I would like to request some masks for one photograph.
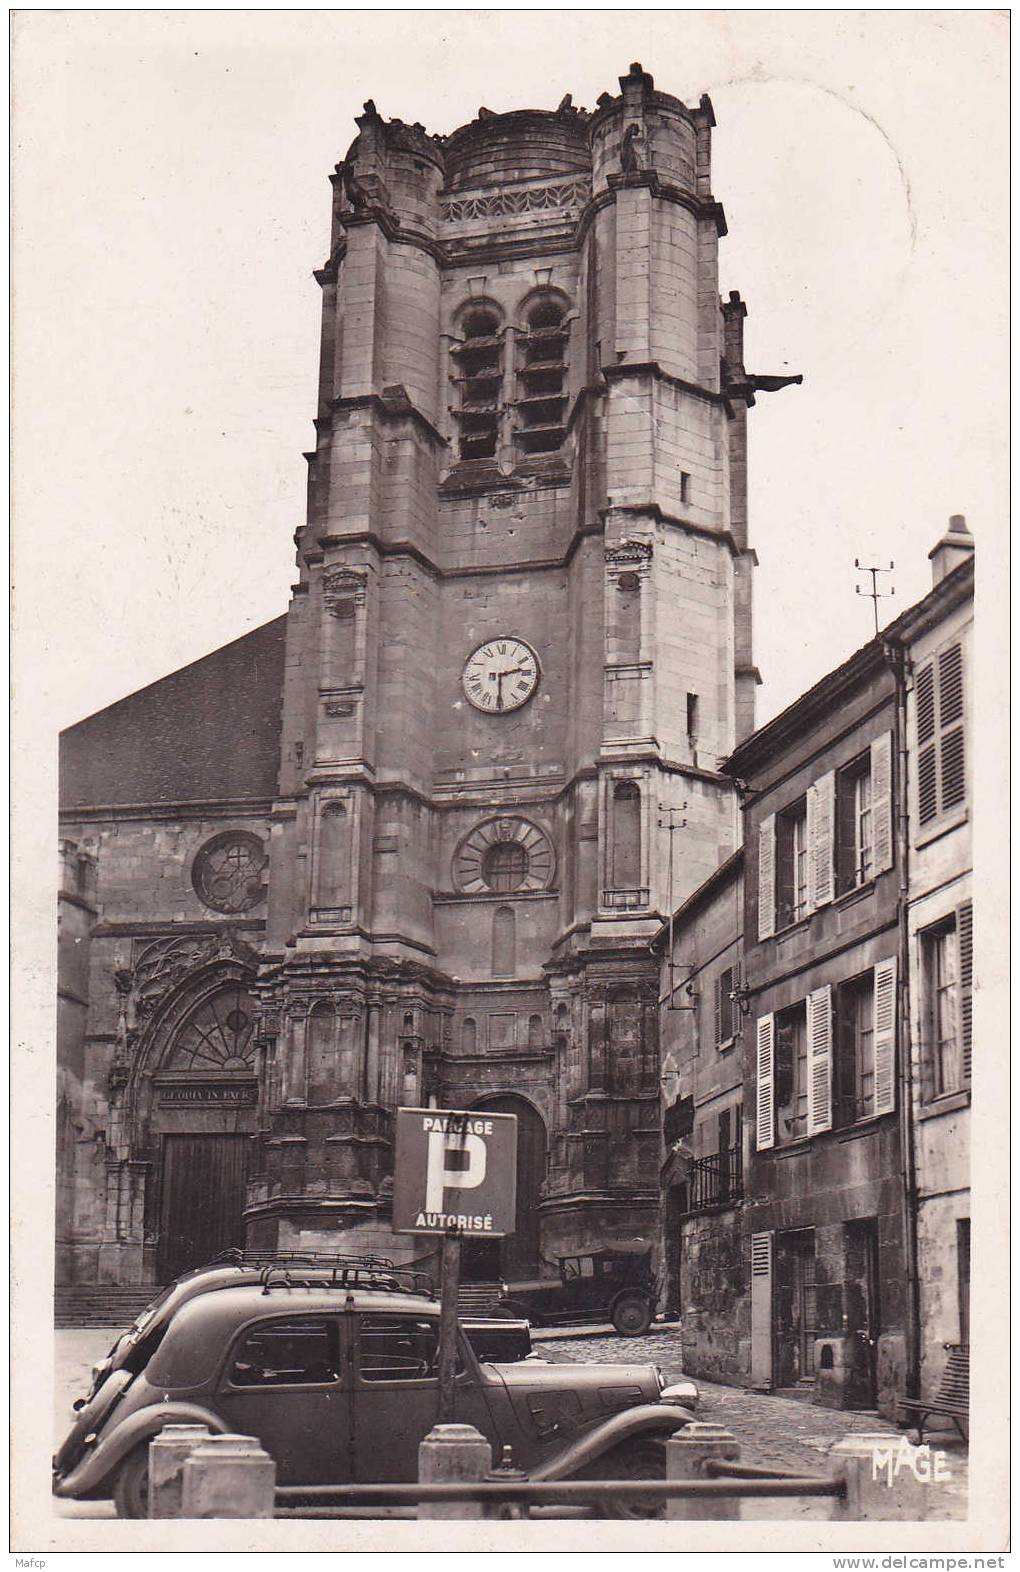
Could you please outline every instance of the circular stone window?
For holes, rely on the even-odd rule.
[[[263,843],[254,835],[244,832],[229,832],[213,839],[201,849],[195,859],[192,872],[194,888],[205,905],[219,912],[235,914],[249,910],[261,901],[264,895],[263,873],[267,861]]]
[[[504,816],[486,821],[470,832],[460,844],[454,857],[453,871],[455,885],[461,894],[522,893],[547,889],[551,883],[554,867],[553,847],[545,833],[530,821],[514,816]]]
[[[483,881],[492,891],[507,892],[520,888],[526,878],[528,870],[528,856],[523,846],[513,841],[497,843],[490,845],[482,857],[481,872]]]

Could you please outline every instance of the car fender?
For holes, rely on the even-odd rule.
[[[638,1297],[648,1302],[654,1313],[654,1304],[651,1293],[647,1288],[640,1285],[628,1285],[618,1290],[609,1301],[607,1307],[610,1320],[618,1303],[625,1298]]]
[[[151,1405],[130,1415],[112,1429],[109,1435],[97,1444],[70,1474],[54,1482],[54,1494],[59,1497],[75,1497],[96,1491],[108,1479],[122,1459],[140,1443],[149,1440],[170,1423],[206,1424],[214,1433],[229,1433],[229,1425],[209,1409],[194,1403],[170,1401]]]
[[[616,1414],[568,1445],[560,1452],[529,1473],[529,1479],[536,1481],[553,1481],[573,1476],[576,1472],[623,1442],[636,1436],[660,1435],[664,1438],[696,1419],[694,1414],[678,1405],[644,1404]]]

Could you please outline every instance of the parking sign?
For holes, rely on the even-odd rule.
[[[433,1109],[397,1108],[392,1227],[396,1233],[445,1234],[453,1230],[466,1237],[501,1237],[515,1232],[517,1119],[515,1115]]]

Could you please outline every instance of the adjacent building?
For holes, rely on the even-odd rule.
[[[934,584],[930,594],[738,747],[722,767],[742,793],[743,847],[682,904],[661,933],[664,1136],[662,1253],[673,1307],[681,1312],[688,1369],[837,1406],[895,1412],[897,1397],[936,1385],[947,1341],[966,1341],[969,1268],[969,1101],[972,964],[967,716],[973,544],[960,518],[932,553]]]
[[[488,112],[444,137],[365,108],[356,140],[334,173],[329,255],[319,273],[323,327],[306,523],[297,531],[297,574],[286,616],[70,729],[63,738],[61,805],[67,920],[75,929],[62,991],[59,1270],[62,1282],[159,1283],[227,1245],[415,1253],[416,1243],[389,1231],[393,1108],[428,1102],[515,1112],[519,1120],[517,1233],[466,1252],[465,1275],[487,1281],[595,1243],[655,1234],[659,1194],[659,964],[648,945],[671,909],[733,853],[737,842],[734,781],[717,767],[754,727],[745,423],[756,393],[799,378],[755,377],[743,367],[743,301],[718,295],[718,246],[727,224],[711,186],[712,104],[687,107],[635,64],[595,110]],[[728,1146],[740,1145],[732,1086]]]

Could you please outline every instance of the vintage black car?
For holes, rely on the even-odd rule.
[[[588,1253],[558,1258],[558,1275],[502,1284],[499,1299],[500,1313],[527,1319],[535,1326],[608,1321],[624,1336],[640,1336],[648,1330],[655,1312],[656,1286],[651,1267],[651,1248],[645,1242],[622,1242]]]
[[[201,1422],[216,1432],[255,1435],[275,1460],[281,1486],[415,1480],[419,1445],[438,1415],[438,1301],[401,1287],[399,1274],[365,1272],[334,1283],[269,1270],[262,1284],[243,1282],[194,1295],[180,1303],[155,1343],[106,1374],[78,1412],[75,1425],[54,1460],[54,1491],[58,1497],[114,1499],[121,1517],[146,1516],[148,1443],[168,1423]],[[689,1383],[673,1392],[653,1365],[549,1363],[531,1358],[503,1364],[480,1361],[461,1327],[456,1380],[456,1419],[476,1426],[490,1442],[496,1459],[510,1446],[514,1462],[534,1479],[663,1477],[665,1439],[694,1417],[682,1404],[696,1394]],[[606,1515],[629,1515],[625,1502],[614,1508],[607,1493]]]

